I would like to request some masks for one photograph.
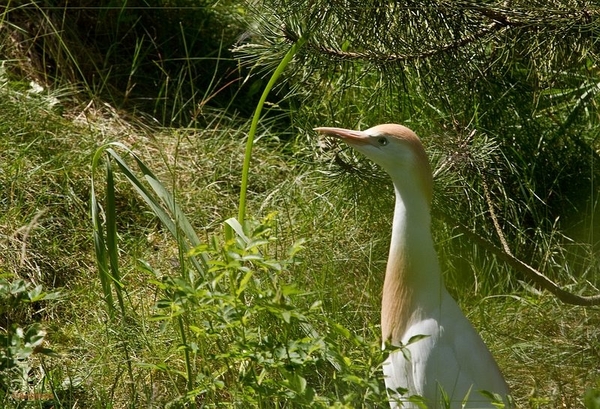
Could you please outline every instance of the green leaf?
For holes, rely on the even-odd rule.
[[[415,335],[411,337],[408,341],[405,346],[407,346],[417,342],[423,339],[430,337],[429,335],[425,335],[419,334],[420,335]]]
[[[246,244],[250,242],[250,240],[246,235],[242,226],[237,219],[233,218],[230,218],[225,221],[226,224],[232,228],[235,232],[244,242],[244,244]]]
[[[291,284],[287,285],[283,285],[281,288],[282,290],[282,294],[285,296],[291,296],[304,293],[303,292],[303,291],[297,288],[295,284]]]
[[[306,391],[307,382],[305,378],[295,373],[288,373],[287,375],[288,387],[299,395],[301,395]]]
[[[248,271],[244,276],[240,282],[236,291],[236,296],[239,297],[245,290],[249,282],[253,275],[253,271]]]
[[[282,310],[280,313],[281,316],[285,322],[289,324],[291,320],[291,312],[287,310]]]

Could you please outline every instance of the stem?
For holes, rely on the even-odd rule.
[[[245,156],[243,165],[238,218],[239,223],[243,225],[245,219],[246,207],[246,196],[247,190],[249,169],[255,135],[263,106],[270,91],[293,57],[306,41],[305,37],[300,37],[292,46],[288,51],[274,72],[264,90],[258,103],[254,113],[246,145]],[[232,234],[231,229],[226,227],[226,235],[229,239]]]
[[[193,389],[193,383],[194,381],[193,376],[193,372],[191,360],[189,347],[187,343],[187,339],[185,325],[183,319],[180,315],[178,318],[178,322],[181,340],[183,346],[187,380],[186,383],[186,392],[190,393]]]

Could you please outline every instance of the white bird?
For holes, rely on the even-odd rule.
[[[361,131],[327,127],[314,128],[317,132],[340,138],[349,145],[379,165],[392,177],[396,197],[391,240],[382,296],[381,324],[383,348],[394,347],[383,365],[384,378],[390,397],[391,408],[419,408],[415,396],[421,396],[428,408],[496,408],[489,397],[479,392],[484,391],[500,395],[507,406],[508,387],[494,359],[479,335],[444,286],[430,230],[430,209],[433,191],[433,178],[427,155],[417,135],[405,126],[394,124],[383,124]]]

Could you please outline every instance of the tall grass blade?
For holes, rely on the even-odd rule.
[[[94,183],[92,177],[91,192],[91,215],[93,226],[93,236],[95,251],[97,265],[98,267],[100,280],[105,301],[107,304],[110,318],[114,320],[114,302],[112,294],[111,285],[112,280],[110,274],[106,249],[106,244],[104,238],[104,231],[100,211],[100,206],[97,202]]]
[[[187,253],[191,248],[199,246],[201,242],[195,231],[184,213],[176,203],[172,195],[137,155],[124,145],[116,142],[108,145],[103,149],[109,157],[115,161],[121,171],[140,196],[171,234],[184,248]],[[135,173],[127,164],[123,159],[112,147],[117,147],[126,151],[135,161],[143,175],[143,179],[138,178]],[[199,257],[193,256],[189,258],[193,266],[200,274],[204,274],[207,268],[207,256],[202,252]],[[150,191],[142,181],[145,180],[151,188]]]
[[[288,51],[272,75],[263,92],[255,110],[248,135],[242,172],[241,188],[239,204],[238,220],[243,226],[246,212],[246,198],[248,182],[250,161],[251,159],[254,140],[258,124],[264,104],[269,93],[278,79],[299,49],[303,46],[306,41],[306,37],[301,37]],[[227,238],[232,238],[232,233],[230,229],[226,228]]]
[[[105,201],[104,224],[101,215],[101,207],[97,199],[94,177],[92,176],[91,203],[91,211],[94,228],[94,241],[96,256],[103,293],[108,306],[110,317],[114,318],[114,302],[112,293],[113,285],[117,296],[121,312],[125,313],[118,263],[118,249],[116,225],[115,191],[113,171],[110,163],[112,159],[143,200],[175,239],[186,253],[194,247],[200,246],[201,242],[186,216],[176,203],[174,198],[148,167],[128,148],[120,143],[114,142],[103,146],[97,150],[93,158],[92,173],[94,175],[99,166],[100,159],[106,154],[108,158],[106,169],[106,183],[107,189]],[[203,253],[188,257],[196,271],[203,276],[208,267],[207,256]],[[120,148],[133,157],[144,178],[139,178],[114,148]],[[144,180],[148,183],[150,189],[145,185]],[[105,223],[106,231],[102,228]]]
[[[116,225],[115,184],[111,162],[115,163],[143,200],[177,241],[182,263],[185,255],[193,247],[199,246],[201,242],[185,215],[176,203],[173,196],[135,153],[121,143],[113,142],[99,148],[94,156],[92,170],[94,175],[101,157],[106,156],[106,177],[105,218],[106,232],[104,230],[92,177],[92,215],[94,226],[94,239],[102,287],[108,307],[111,319],[114,318],[114,304],[112,296],[112,286],[114,285],[122,315],[125,316],[125,307],[122,293],[123,289],[118,266],[118,245]],[[190,353],[187,343],[186,327],[183,317],[178,317],[178,327],[184,349],[184,356],[186,364],[186,381],[188,392],[193,388],[193,372]],[[206,254],[201,254],[188,257],[195,269],[203,276],[208,264]],[[141,172],[142,177],[138,177],[121,156],[114,148],[121,148],[133,158]],[[128,350],[125,348],[130,376],[132,376]],[[182,276],[185,280],[185,269],[181,268]]]
[[[108,257],[110,270],[110,278],[114,286],[122,316],[125,317],[125,307],[123,299],[121,277],[118,262],[118,242],[116,224],[116,206],[115,193],[114,178],[110,161],[106,161],[106,177],[107,185],[105,198],[106,208],[105,214],[106,220],[106,250]]]
[[[122,318],[127,317],[123,294],[125,289],[121,281],[118,254],[118,241],[116,223],[116,201],[114,177],[110,160],[106,162],[106,183],[105,204],[106,208],[104,212],[106,229],[104,232],[100,212],[100,207],[96,198],[94,175],[103,152],[101,147],[94,156],[92,167],[92,187],[91,191],[92,215],[94,227],[94,239],[96,254],[104,296],[108,306],[110,321],[115,322],[115,310],[112,292],[113,285],[117,297]],[[132,400],[137,396],[135,379],[134,379],[132,363],[127,342],[121,342],[120,347],[124,352]],[[123,320],[123,324],[127,321]]]

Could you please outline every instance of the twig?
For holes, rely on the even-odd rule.
[[[23,267],[27,261],[27,242],[30,234],[38,225],[38,220],[45,214],[46,210],[39,210],[34,216],[30,222],[26,225],[21,227],[14,232],[11,236],[12,239],[17,239],[17,236],[21,236],[20,240],[21,244],[20,266]]]
[[[561,288],[554,282],[539,271],[507,252],[492,243],[478,234],[474,232],[447,214],[437,211],[436,214],[440,215],[445,222],[452,226],[476,244],[490,252],[516,270],[522,273],[543,288],[554,294],[557,298],[565,303],[584,306],[591,306],[600,305],[600,294],[591,296],[581,296],[567,291]]]
[[[512,252],[505,238],[497,218],[491,198],[489,193],[489,189],[487,183],[482,173],[481,175],[482,179],[481,179],[484,192],[484,196],[492,221],[494,228],[499,239],[503,249],[506,254],[513,256]]]

